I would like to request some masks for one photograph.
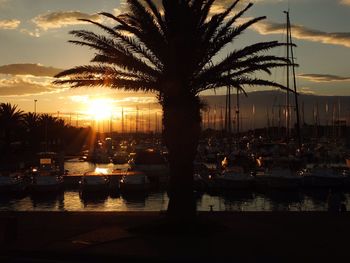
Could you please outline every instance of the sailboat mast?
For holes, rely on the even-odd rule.
[[[239,99],[239,88],[237,88],[236,103],[236,113],[237,129],[237,135],[239,138],[240,128],[240,107],[239,102],[240,104]]]
[[[295,66],[294,59],[293,44],[292,40],[291,27],[290,20],[289,11],[285,11],[285,12],[287,16],[287,35],[288,33],[287,40],[287,45],[288,49],[287,53],[287,57],[289,60],[289,47],[290,45],[291,57],[291,62],[293,78],[293,83],[294,93],[295,103],[296,119],[297,125],[296,125],[299,148],[302,144],[301,132],[300,127],[300,122],[299,105],[298,98],[299,94],[297,93],[296,82]],[[288,61],[287,70],[287,86],[289,89],[289,63]],[[287,93],[289,92],[287,89]],[[289,98],[288,101],[289,103]],[[288,111],[289,113],[289,108]]]
[[[286,129],[286,139],[288,142],[289,138],[289,115],[289,106],[290,108],[289,101],[289,70],[290,64],[291,63],[287,62],[286,84],[287,88],[286,95],[286,104],[285,111]],[[289,39],[289,32],[290,28],[289,21],[289,11],[283,11],[286,13],[287,17],[287,29],[286,27],[287,33],[287,51],[286,58],[288,59],[290,58],[289,51],[290,46]]]

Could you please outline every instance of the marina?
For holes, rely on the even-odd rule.
[[[283,177],[283,171],[275,170],[275,177],[271,174],[251,176],[242,174],[243,170],[229,170],[225,173],[215,175],[215,170],[208,170],[209,165],[197,165],[198,176],[195,193],[198,211],[328,211],[330,198],[334,197],[339,198],[340,202],[345,205],[346,210],[350,210],[350,189],[347,184],[348,180],[346,176],[336,177],[330,184],[323,180],[316,185],[313,178],[308,175],[304,177],[287,175]],[[169,201],[166,188],[153,183],[131,189],[125,188],[124,190],[119,188],[120,181],[135,175],[143,175],[131,170],[129,164],[94,164],[74,158],[65,162],[64,166],[67,173],[63,177],[63,186],[60,191],[35,193],[28,188],[22,188],[15,192],[0,192],[0,211],[165,211]],[[338,178],[337,185],[333,182]],[[85,185],[81,183],[86,180]],[[326,177],[320,174],[321,178]],[[136,182],[141,180],[136,178]],[[91,184],[86,184],[87,180]]]

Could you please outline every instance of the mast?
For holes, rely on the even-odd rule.
[[[231,119],[232,121],[231,114],[231,88],[229,85],[227,88],[226,99],[225,116],[225,131],[231,134],[232,130],[231,125]]]
[[[236,102],[236,114],[237,130],[237,135],[239,138],[240,128],[240,107],[239,102],[240,104],[239,99],[239,88],[237,88],[237,93],[236,97],[237,95]]]
[[[150,104],[149,102],[148,116],[148,133],[151,133],[151,113]]]
[[[299,94],[297,93],[296,82],[294,57],[293,46],[290,20],[289,11],[285,11],[285,12],[287,16],[287,59],[289,59],[289,47],[290,45],[291,57],[291,62],[293,78],[294,98],[295,99],[296,123],[297,134],[299,147],[301,147],[302,142],[300,126],[300,120],[299,107],[298,98]],[[289,63],[288,61],[287,68],[287,88],[289,88]],[[289,113],[289,97],[288,99],[288,105],[287,103],[288,113]],[[289,92],[287,89],[287,96],[289,96]],[[288,123],[289,121],[289,114],[288,115]]]
[[[290,126],[289,117],[289,106],[290,108],[289,101],[289,70],[290,64],[291,63],[287,62],[287,73],[286,78],[287,76],[286,82],[287,86],[286,97],[285,118],[286,124],[286,139],[288,142],[289,138],[289,130]],[[289,11],[283,11],[286,13],[287,17],[287,22],[286,26],[287,34],[287,53],[286,55],[288,60],[290,57],[289,52],[290,44],[289,33],[290,29],[289,20]]]
[[[121,119],[121,133],[124,134],[124,111],[122,106]]]

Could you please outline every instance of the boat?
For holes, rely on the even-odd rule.
[[[84,173],[84,174],[79,182],[79,188],[80,192],[84,194],[89,193],[108,193],[110,188],[109,185],[110,181],[108,176],[103,173],[99,173],[99,172],[94,171],[92,172],[88,172]]]
[[[298,174],[288,167],[271,167],[273,168],[262,170],[264,171],[258,171],[255,176],[255,184],[258,189],[281,190],[293,190],[297,189],[302,186],[302,181],[303,177]]]
[[[303,186],[306,187],[322,188],[326,187],[328,188],[332,188],[343,187],[345,178],[344,174],[331,168],[326,165],[319,165],[309,164],[306,169],[303,169],[300,173],[303,177]]]
[[[42,152],[38,153],[39,161],[39,166],[32,168],[30,178],[30,183],[29,188],[32,193],[50,193],[59,191],[63,189],[63,177],[62,168],[55,152]]]
[[[243,168],[238,166],[237,167],[233,167],[227,168],[220,174],[214,178],[214,187],[218,189],[219,190],[250,190],[253,188],[254,184],[254,178],[251,173],[248,173],[244,172]]]
[[[140,171],[127,171],[120,181],[119,187],[121,192],[123,193],[134,192],[142,192],[146,191],[150,189],[150,181],[148,177],[144,172]]]
[[[113,164],[126,164],[128,162],[129,158],[129,153],[125,151],[118,151],[113,155],[112,160]]]
[[[167,163],[161,152],[153,148],[147,148],[149,149],[136,151],[134,154],[131,154],[132,158],[128,163],[129,163],[131,170],[144,172],[147,176],[151,183],[158,185],[162,185],[167,184],[169,175],[169,168]]]
[[[108,149],[106,149],[106,143],[101,142],[103,141],[98,140],[94,146],[93,150],[90,152],[89,153],[87,157],[87,161],[94,163],[98,163],[105,164],[110,163],[110,161]]]
[[[9,174],[8,176],[0,175],[0,194],[10,194],[15,193],[13,194],[20,193],[26,190],[26,184],[24,183],[22,174],[16,173],[12,173],[14,174]]]
[[[32,179],[30,186],[30,191],[33,193],[50,193],[57,192],[63,189],[63,180],[62,176],[58,176],[49,175],[45,176],[34,176]]]

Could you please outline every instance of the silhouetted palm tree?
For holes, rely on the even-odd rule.
[[[20,127],[23,116],[23,111],[19,110],[16,105],[12,105],[9,103],[1,103],[0,106],[0,131],[3,135],[5,141],[5,145],[10,145],[11,142],[15,133],[18,132],[19,127]]]
[[[56,77],[67,77],[54,82],[58,84],[69,84],[73,87],[88,86],[106,86],[118,89],[155,92],[163,109],[164,140],[169,152],[170,176],[168,213],[174,215],[190,215],[195,213],[195,202],[193,196],[193,163],[196,153],[200,131],[201,116],[200,111],[202,104],[198,95],[204,91],[224,87],[229,85],[244,92],[244,86],[257,85],[285,88],[280,84],[255,77],[259,71],[270,73],[271,68],[287,65],[284,58],[263,54],[267,51],[283,44],[276,41],[257,43],[233,50],[222,59],[218,55],[227,45],[235,40],[244,30],[266,17],[253,18],[236,26],[237,21],[253,4],[248,4],[245,8],[235,13],[233,11],[240,0],[235,1],[224,11],[211,16],[210,12],[215,0],[163,0],[161,11],[152,0],[139,1],[135,0],[127,0],[129,11],[116,17],[108,12],[100,14],[115,21],[116,25],[111,27],[89,20],[84,20],[105,31],[107,35],[101,35],[85,30],[70,31],[71,34],[80,39],[69,42],[94,49],[96,53],[92,60],[93,64],[73,68],[60,73]]]
[[[0,169],[8,170],[13,168],[13,164],[12,160],[14,156],[11,150],[11,143],[14,142],[21,128],[21,121],[23,114],[23,112],[17,108],[17,105],[12,105],[9,103],[1,103],[0,106]]]
[[[30,152],[38,152],[39,150],[39,127],[40,115],[37,114],[32,112],[29,112],[23,115],[23,124],[25,131],[25,138],[28,144]]]

